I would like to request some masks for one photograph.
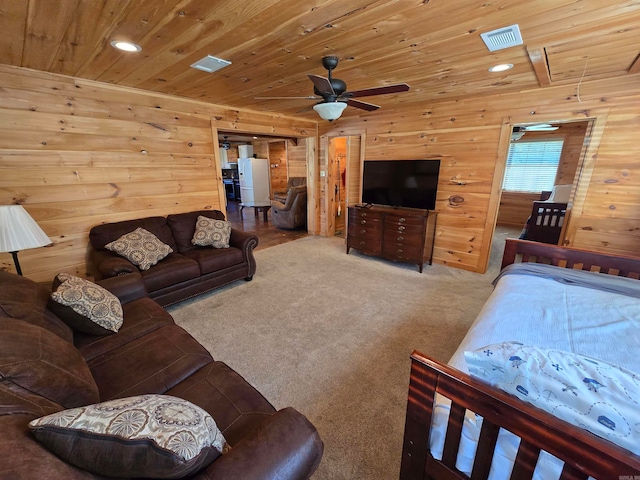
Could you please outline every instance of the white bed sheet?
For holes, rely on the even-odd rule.
[[[618,365],[634,372],[640,372],[640,357],[637,353],[640,342],[640,299],[557,282],[553,280],[526,275],[513,274],[502,277],[455,353],[448,363],[463,372],[468,373],[463,352],[503,341],[517,341],[542,347],[559,349],[600,359]],[[520,439],[514,435],[501,429],[494,456],[490,480],[501,480],[509,477]],[[470,475],[481,425],[481,421],[468,411],[464,423],[459,453],[457,460],[457,468]],[[437,396],[431,435],[431,451],[435,458],[441,459],[450,404],[447,399]],[[562,466],[560,460],[542,452],[533,480],[549,480],[559,478]]]

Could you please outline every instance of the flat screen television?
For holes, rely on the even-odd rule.
[[[435,206],[440,163],[439,159],[429,160],[369,160],[364,162],[363,171],[363,186],[362,199],[364,203],[389,206],[433,210]]]

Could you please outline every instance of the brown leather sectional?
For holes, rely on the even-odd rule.
[[[76,406],[87,383],[97,384],[96,402],[146,393],[166,394],[183,398],[197,404],[211,414],[232,448],[203,470],[189,477],[197,479],[301,479],[311,477],[322,457],[323,445],[315,428],[303,415],[290,407],[277,411],[262,395],[223,362],[214,360],[208,351],[183,329],[175,324],[171,316],[147,295],[140,275],[123,275],[101,281],[101,285],[117,295],[123,304],[124,322],[117,334],[93,336],[75,332],[47,308],[48,289],[28,279],[6,272],[0,272],[0,459],[0,478],[23,479],[68,479],[103,478],[67,464],[38,443],[28,429],[28,423],[35,418]],[[68,367],[52,369],[54,364]]]
[[[163,306],[169,305],[241,279],[251,280],[256,270],[256,265],[253,252],[258,243],[258,238],[254,235],[248,234],[236,229],[231,229],[230,248],[222,249],[194,246],[191,242],[194,234],[197,217],[201,215],[210,218],[224,220],[224,214],[217,210],[202,210],[163,217],[157,216],[126,221],[102,224],[91,228],[89,237],[92,248],[91,259],[102,278],[109,278],[130,273],[140,274],[150,297]],[[144,228],[173,249],[173,253],[143,272],[126,259],[113,252],[105,249],[105,245],[132,231],[138,228]]]

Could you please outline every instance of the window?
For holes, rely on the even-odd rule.
[[[552,190],[555,182],[564,140],[526,140],[511,143],[507,160],[503,189],[504,191],[523,192],[538,192]]]

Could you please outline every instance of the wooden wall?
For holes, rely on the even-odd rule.
[[[269,157],[271,176],[270,174],[272,195],[275,192],[282,192],[286,191],[287,179],[287,158],[286,141],[269,142]]]
[[[338,135],[342,132],[358,130],[366,134],[365,159],[391,158],[395,159],[442,158],[437,206],[439,212],[434,257],[436,262],[478,272],[486,270],[498,205],[501,182],[512,124],[520,123],[594,119],[594,129],[588,133],[591,143],[580,179],[566,234],[567,244],[580,248],[640,256],[640,161],[637,157],[637,137],[640,130],[640,86],[638,74],[613,79],[583,82],[578,100],[575,86],[544,87],[510,94],[487,95],[471,100],[434,102],[421,108],[410,106],[390,112],[378,111],[356,117],[346,116],[331,124],[320,123],[320,135]]]
[[[60,271],[83,276],[93,274],[88,259],[88,231],[97,224],[156,215],[164,215],[200,209],[224,209],[225,205],[218,150],[217,130],[305,137],[316,137],[316,123],[306,120],[234,109],[127,88],[7,66],[0,66],[0,204],[22,204],[54,242],[52,247],[22,251],[19,255],[24,274],[36,280],[49,281]],[[0,268],[14,271],[10,254],[0,254]]]
[[[288,139],[287,144],[287,161],[288,177],[307,177],[307,144],[304,142],[298,142],[297,145],[292,141]]]

